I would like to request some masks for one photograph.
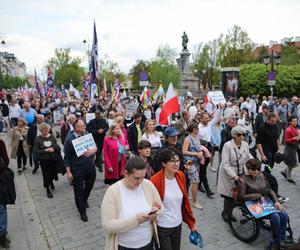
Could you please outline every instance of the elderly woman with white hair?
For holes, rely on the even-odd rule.
[[[222,216],[225,222],[229,222],[229,211],[231,206],[234,201],[234,191],[236,187],[236,183],[243,180],[239,177],[245,172],[245,165],[248,160],[253,158],[249,150],[248,144],[244,141],[244,137],[246,133],[246,129],[242,126],[238,125],[231,130],[231,134],[233,139],[225,143],[223,147],[222,154],[222,161],[219,168],[217,188],[223,199],[224,197],[224,206]]]
[[[46,123],[42,123],[39,127],[41,134],[35,139],[34,148],[35,152],[38,154],[38,158],[41,164],[43,179],[44,186],[47,191],[47,198],[53,198],[50,188],[54,190],[53,180],[58,180],[57,169],[57,164],[61,157],[60,152],[61,150],[54,136],[49,133],[50,129],[50,125]]]

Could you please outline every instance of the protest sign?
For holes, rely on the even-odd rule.
[[[207,94],[208,100],[210,100],[213,104],[217,105],[218,104],[225,104],[226,102],[226,100],[224,96],[222,91],[209,91]]]
[[[137,102],[131,102],[127,104],[126,103],[125,110],[126,108],[126,113],[127,115],[131,115],[136,112],[139,105],[139,103]]]
[[[94,141],[93,137],[91,133],[90,133],[83,136],[77,138],[73,140],[72,141],[73,146],[77,156],[79,157],[83,155],[85,151],[91,149],[96,148],[96,145]]]
[[[248,209],[255,218],[258,218],[271,214],[271,213],[280,212],[275,206],[275,205],[271,199],[267,197],[265,197],[262,202],[256,201],[246,201],[245,203]]]
[[[88,124],[91,120],[95,118],[95,113],[86,113],[86,124]]]

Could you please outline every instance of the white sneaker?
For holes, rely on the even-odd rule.
[[[210,167],[210,169],[212,172],[216,172],[217,171],[216,168],[212,167]]]
[[[201,210],[205,209],[204,208],[199,202],[194,202],[196,203],[192,202],[191,201],[191,206],[194,208]]]

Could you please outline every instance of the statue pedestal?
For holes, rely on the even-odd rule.
[[[200,91],[199,86],[199,80],[193,75],[192,66],[189,61],[190,52],[186,49],[183,49],[181,53],[180,54],[180,58],[177,59],[177,61],[179,68],[181,76],[180,90],[180,94],[183,95],[188,91],[193,92],[191,93],[195,94]]]

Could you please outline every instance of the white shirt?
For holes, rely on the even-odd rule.
[[[142,136],[142,140],[146,140],[150,142],[151,144],[151,148],[160,147],[161,147],[161,141],[160,137],[158,133],[150,134],[148,134],[148,137],[145,132]]]
[[[182,214],[181,210],[183,198],[183,195],[175,178],[174,178],[170,180],[166,178],[165,179],[165,191],[163,203],[164,205],[164,210],[159,216],[157,224],[158,226],[166,228],[171,228],[179,226],[182,222]]]
[[[13,105],[9,105],[9,117],[12,118],[18,118],[20,117],[21,109],[19,105],[17,104],[16,103],[13,107]]]
[[[135,189],[131,190],[125,187],[123,181],[119,181],[119,185],[121,201],[120,219],[132,218],[133,217],[140,213],[148,213],[152,210],[148,203],[141,185]],[[120,233],[118,235],[118,244],[124,247],[131,248],[139,248],[149,244],[152,238],[152,231],[151,226],[149,221],[138,225],[139,226],[126,232]]]
[[[211,132],[212,126],[218,123],[221,118],[222,114],[222,110],[220,109],[219,109],[215,112],[214,117],[207,125],[204,125],[200,122],[198,126],[199,128],[199,135],[198,133],[199,139],[204,140],[208,142],[211,142]]]

